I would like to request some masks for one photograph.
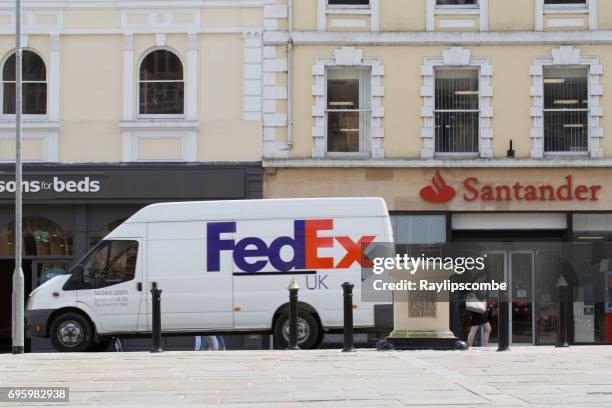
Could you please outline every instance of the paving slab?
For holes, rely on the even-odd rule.
[[[578,346],[564,349],[549,347],[517,347],[508,352],[497,353],[494,348],[473,349],[466,351],[388,351],[360,350],[355,353],[342,353],[337,350],[287,351],[166,352],[157,354],[145,353],[100,353],[0,355],[0,387],[68,386],[71,392],[69,403],[0,403],[0,407],[7,406],[130,407],[237,407],[244,408],[307,407],[534,407],[612,407],[612,346]]]

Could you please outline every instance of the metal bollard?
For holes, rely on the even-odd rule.
[[[345,282],[341,285],[343,290],[344,314],[344,346],[342,352],[351,352],[355,351],[354,348],[353,323],[353,292],[354,285],[348,282]]]
[[[161,346],[161,296],[162,290],[157,287],[157,282],[153,282],[151,291],[152,297],[152,347],[150,351],[152,353],[164,352]]]
[[[289,340],[287,350],[299,350],[297,334],[298,306],[298,295],[299,287],[295,278],[292,278],[288,288],[289,292]]]
[[[558,297],[559,301],[558,306],[558,319],[557,342],[556,347],[569,347],[568,340],[568,327],[567,323],[568,315],[567,304],[568,290],[569,286],[566,280],[562,274],[558,280],[556,285],[558,293]]]
[[[508,301],[509,300],[505,299],[499,303],[499,308],[498,329],[499,336],[498,343],[498,352],[509,351],[509,308]]]

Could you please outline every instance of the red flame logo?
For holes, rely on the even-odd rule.
[[[456,194],[456,190],[452,187],[447,185],[446,182],[437,169],[436,174],[432,178],[432,183],[420,190],[420,196],[426,201],[433,203],[444,203],[449,201],[453,199]]]

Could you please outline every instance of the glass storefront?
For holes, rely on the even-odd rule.
[[[509,321],[511,340],[514,344],[527,344],[550,345],[556,343],[559,320],[558,306],[559,302],[557,286],[562,275],[570,288],[568,327],[570,343],[579,344],[612,344],[612,214],[594,213],[590,214],[573,214],[566,231],[551,231],[551,238],[534,241],[534,237],[545,237],[545,233],[530,234],[529,230],[522,231],[474,231],[470,245],[488,255],[488,277],[497,280],[504,280],[509,284],[511,301]],[[454,242],[453,237],[447,237],[449,217],[443,214],[393,214],[392,219],[396,242],[411,244],[429,244]],[[454,297],[451,303],[451,328],[458,337],[465,339],[469,325],[469,317],[465,310],[465,294]],[[493,327],[491,341],[497,341],[499,293],[490,293],[488,299],[492,315],[490,320]],[[507,238],[478,242],[478,235]],[[558,238],[566,235],[566,240]]]
[[[46,187],[24,193],[23,244],[23,266],[26,296],[40,284],[54,276],[65,273],[92,247],[115,228],[141,208],[151,203],[169,201],[262,198],[261,165],[257,163],[201,165],[167,164],[99,165],[41,165],[28,163],[24,167],[24,181]],[[11,301],[15,234],[14,213],[14,194],[5,189],[0,194],[0,352],[10,351],[11,333]],[[32,340],[31,351],[51,351],[48,339],[37,338]],[[13,165],[0,166],[0,181],[6,183],[13,179]],[[65,188],[70,184],[79,187],[70,191]],[[30,349],[29,338],[26,343],[26,349]]]

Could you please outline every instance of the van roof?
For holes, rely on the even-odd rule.
[[[142,209],[129,218],[125,223],[175,222],[184,221],[207,220],[273,219],[291,219],[325,217],[341,218],[346,217],[380,217],[388,215],[386,204],[382,198],[300,198],[298,199],[263,199],[219,201],[200,201],[161,203],[150,205]]]

